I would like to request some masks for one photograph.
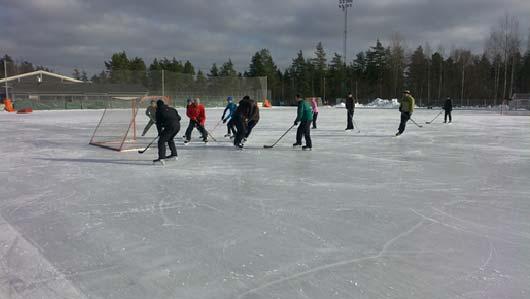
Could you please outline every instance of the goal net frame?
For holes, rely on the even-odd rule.
[[[166,104],[171,105],[171,98],[167,96],[144,96],[142,97],[112,97],[113,100],[130,101],[131,103],[130,108],[113,108],[107,105],[91,137],[89,144],[116,151],[121,152],[136,151],[142,148],[142,144],[138,144],[137,121],[138,111],[143,108],[141,105],[152,100],[157,100],[162,99]],[[126,130],[121,134],[109,137],[104,140],[99,140],[98,134],[101,130],[105,130],[109,125],[105,123],[106,117],[110,112],[117,110],[126,110],[122,112],[125,114],[130,110],[130,118]]]

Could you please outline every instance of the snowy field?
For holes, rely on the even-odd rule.
[[[319,298],[530,298],[530,118],[502,116],[488,112],[454,111],[454,124],[445,125],[438,121],[421,129],[410,123],[403,137],[391,138],[398,126],[399,114],[396,110],[357,109],[355,116],[362,132],[344,133],[346,113],[343,109],[321,109],[318,130],[312,131],[314,146],[312,153],[293,150],[294,130],[275,149],[263,149],[263,144],[270,144],[290,126],[295,117],[295,109],[276,109],[261,112],[262,118],[242,153],[224,141],[207,145],[196,142],[185,147],[178,141],[180,160],[163,166],[151,165],[156,153],[118,153],[87,144],[103,111],[38,111],[30,115],[0,113],[1,190],[0,197],[0,298],[167,298],[204,299]],[[422,124],[432,119],[437,111],[420,109],[413,117]],[[223,110],[208,110],[207,128],[213,128]],[[212,134],[221,140],[226,129],[220,127]]]

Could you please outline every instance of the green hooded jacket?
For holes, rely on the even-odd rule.
[[[405,94],[407,95],[404,95],[400,102],[400,104],[401,112],[406,112],[413,113],[415,104],[415,99],[409,94]]]
[[[309,103],[304,99],[298,102],[297,116],[296,121],[312,121],[313,119],[313,112],[311,107]]]

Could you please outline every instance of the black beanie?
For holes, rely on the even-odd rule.
[[[163,107],[165,104],[163,100],[159,99],[157,102],[157,107]]]

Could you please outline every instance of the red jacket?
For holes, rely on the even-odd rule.
[[[197,107],[198,114],[197,119],[198,122],[203,126],[204,126],[206,121],[206,117],[205,108],[203,104],[199,104]]]
[[[189,104],[187,107],[186,111],[186,115],[191,119],[189,120],[196,121],[199,114],[198,108],[196,104]]]

